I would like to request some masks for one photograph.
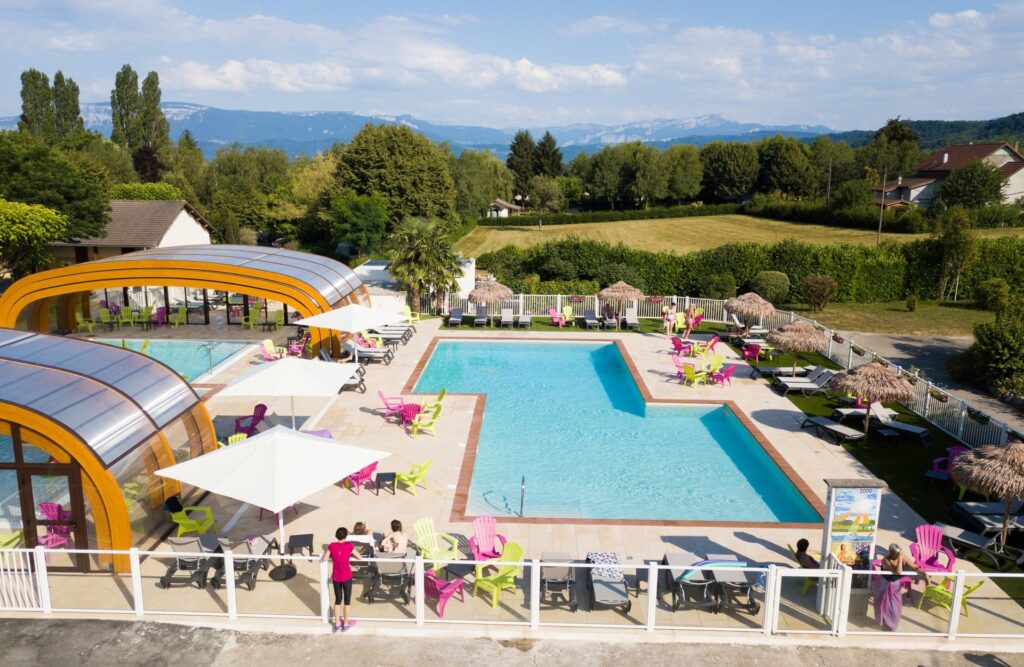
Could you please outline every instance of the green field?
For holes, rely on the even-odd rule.
[[[695,250],[708,249],[735,242],[753,242],[772,243],[787,239],[819,244],[842,243],[874,244],[876,235],[873,231],[786,222],[743,215],[712,216],[546,226],[542,227],[477,227],[457,243],[456,248],[466,256],[474,257],[511,245],[527,247],[575,235],[594,240],[616,244],[620,242],[634,248],[652,251],[674,251],[680,254]],[[983,237],[1010,235],[1024,237],[1024,228],[978,230],[978,234]],[[883,240],[908,241],[926,237],[926,234],[882,234]]]
[[[904,302],[872,303],[843,303],[829,304],[822,312],[811,312],[803,305],[788,305],[784,307],[817,321],[833,329],[844,331],[858,331],[876,333],[895,333],[909,335],[954,336],[971,336],[976,324],[994,321],[994,313],[976,308],[972,303],[930,302],[920,302],[915,312],[908,311]]]

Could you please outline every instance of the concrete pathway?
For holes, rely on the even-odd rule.
[[[496,640],[488,638],[420,638],[365,635],[358,627],[347,635],[278,635],[270,633],[248,633],[156,623],[83,620],[79,621],[40,621],[0,619],[0,661],[9,666],[145,664],[151,666],[177,664],[228,665],[315,664],[330,661],[369,666],[425,664],[436,665],[569,665],[676,664],[725,666],[778,665],[814,665],[844,667],[853,663],[880,665],[924,664],[934,667],[968,664],[990,666],[1024,665],[1024,655],[998,651],[926,651],[912,647],[905,650],[866,649],[851,645],[834,648],[727,644],[653,643],[602,643],[591,641],[521,640]]]
[[[914,366],[921,370],[935,384],[1020,431],[1024,431],[1024,415],[1018,410],[973,387],[952,380],[945,368],[946,360],[967,349],[973,342],[973,337],[937,337],[849,332],[842,332],[859,344],[905,367]]]

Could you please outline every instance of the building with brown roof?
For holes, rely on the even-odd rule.
[[[1003,192],[1004,203],[1012,203],[1024,196],[1024,156],[1016,148],[1004,143],[981,143],[946,146],[935,151],[920,163],[912,176],[889,181],[872,189],[877,202],[890,206],[916,205],[923,207],[929,206],[938,192],[939,185],[952,171],[966,167],[972,160],[978,159],[998,168],[1006,180]]]
[[[106,228],[106,235],[102,237],[85,238],[75,243],[55,243],[50,246],[55,266],[80,263],[140,250],[187,245],[210,244],[212,229],[205,219],[189,204],[182,200],[151,201],[145,200],[111,200],[111,219]]]

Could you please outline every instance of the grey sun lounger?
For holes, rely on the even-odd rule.
[[[502,327],[506,326],[513,327],[514,325],[514,319],[513,312],[512,308],[502,308],[500,312],[501,314],[500,322],[499,326]]]
[[[553,602],[555,594],[567,599],[571,611],[575,613],[578,607],[578,603],[576,599],[576,586],[573,567],[560,565],[546,565],[546,563],[572,563],[573,559],[569,554],[558,552],[542,552],[541,557],[540,581],[541,589],[541,600],[546,596]]]
[[[627,329],[639,329],[640,325],[637,315],[637,308],[626,308],[623,320],[624,319]]]
[[[480,326],[487,326],[489,317],[488,305],[486,303],[477,305],[475,312],[473,323],[473,327]]]
[[[809,369],[803,377],[793,377],[790,373],[780,372],[769,373],[765,375],[770,377],[770,382],[777,385],[786,380],[797,382],[813,382],[824,373],[829,370],[823,366],[819,365]]]
[[[977,501],[961,501],[954,503],[953,508],[954,511],[963,515],[968,516],[983,514],[1003,515],[1005,508],[1005,503],[997,501],[989,501],[985,502]],[[1016,501],[1011,504],[1011,513],[1017,514],[1024,510],[1024,502]]]
[[[527,313],[519,316],[517,322],[517,326],[520,327],[532,328],[532,313]]]
[[[862,422],[868,410],[864,408],[836,408],[832,414],[833,419],[841,422],[854,417],[860,418]],[[881,414],[893,418],[900,413],[885,407],[876,408],[872,405],[872,415]]]
[[[776,367],[760,366],[751,365],[752,371],[751,378],[764,377],[769,378],[784,377],[788,378],[799,377],[805,377],[809,374],[819,369],[824,369],[824,367],[811,365],[801,366],[797,366],[795,376],[791,366]]]
[[[621,566],[618,554],[611,552],[588,552],[587,557],[587,562],[599,565],[599,567],[588,568],[588,587],[590,594],[592,609],[611,609],[622,608],[625,614],[631,610],[631,602],[629,598],[628,584]]]
[[[585,327],[588,329],[594,328],[595,329],[600,329],[600,322],[597,318],[595,311],[591,310],[588,310],[584,312],[583,318],[585,323]]]
[[[350,340],[344,343],[344,347],[352,353],[354,359],[366,359],[371,360],[382,361],[388,366],[393,358],[393,352],[389,349],[380,349],[360,347]]]
[[[801,428],[813,427],[819,435],[827,438],[837,445],[846,442],[859,440],[863,438],[865,434],[861,432],[824,417],[816,416],[808,416],[801,425]]]
[[[879,424],[886,428],[917,436],[923,445],[930,441],[931,433],[929,429],[897,421],[893,414],[889,414],[881,410],[874,404],[871,405],[871,415]],[[890,413],[894,411],[887,411]]]
[[[670,569],[660,571],[662,587],[658,594],[663,594],[666,590],[671,593],[673,612],[681,607],[685,609],[707,609],[714,613],[718,612],[719,603],[715,591],[715,580],[707,576],[709,571],[699,571],[687,577],[692,565],[701,561],[692,553],[685,551],[673,551],[663,555],[662,564],[670,566]]]
[[[1024,563],[1024,552],[1016,549],[1009,551],[998,543],[1001,535],[997,533],[991,537],[972,532],[962,528],[941,522],[935,522],[934,525],[942,530],[944,536],[956,550],[965,555],[972,553],[982,554],[989,558],[997,569],[1002,569],[1008,565]],[[1000,559],[1006,561],[1005,565],[1000,566]]]
[[[787,395],[789,391],[798,390],[805,396],[810,396],[819,393],[827,393],[829,390],[827,385],[835,373],[830,370],[826,370],[817,376],[813,381],[809,381],[801,379],[796,379],[776,378],[776,386],[781,389],[783,396]]]
[[[457,308],[451,310],[448,317],[447,323],[446,323],[448,327],[460,327],[462,324],[463,316],[463,312],[461,308]]]

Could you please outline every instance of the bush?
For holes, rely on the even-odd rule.
[[[1011,295],[1011,290],[1009,285],[1005,279],[1000,277],[994,277],[980,282],[975,288],[975,298],[979,306],[987,310],[994,311],[1001,311],[1007,304]]]
[[[998,398],[1002,399],[1008,396],[1024,397],[1024,373],[1006,378],[994,382],[991,389],[993,394]]]
[[[601,286],[606,287],[618,281],[623,281],[643,291],[645,290],[645,284],[638,271],[633,267],[625,263],[611,263],[602,267],[595,273],[594,278]]]
[[[919,303],[919,297],[915,294],[912,293],[907,296],[906,303],[906,307],[909,312],[915,312],[917,308]]]
[[[783,303],[789,293],[790,287],[790,281],[787,275],[779,271],[762,271],[756,275],[750,283],[750,289],[758,294],[766,300],[776,305]]]
[[[997,315],[995,323],[986,323],[977,325],[974,330],[976,342],[964,353],[949,364],[951,374],[955,373],[954,378],[963,379],[993,391],[1000,389],[1008,391],[1017,386],[1020,377],[1024,377],[1024,316],[1012,309],[1008,309]]]
[[[995,204],[971,210],[972,226],[976,228],[989,228],[1018,227],[1024,225],[1024,220],[1022,208],[1015,204]]]
[[[710,274],[702,280],[698,291],[698,295],[703,298],[722,299],[728,299],[736,296],[737,286],[735,278],[731,273]]]
[[[812,311],[821,311],[835,298],[839,288],[837,281],[829,275],[821,274],[811,274],[804,277],[800,282],[800,292]]]
[[[544,280],[550,281],[559,280],[576,280],[579,276],[579,271],[576,264],[569,260],[556,256],[552,256],[547,259],[539,268],[538,272]]]

